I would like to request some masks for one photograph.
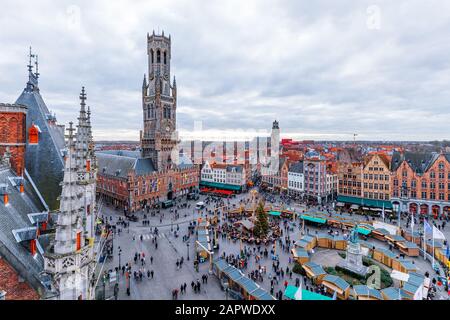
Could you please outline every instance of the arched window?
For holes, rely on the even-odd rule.
[[[444,164],[445,163],[441,162],[439,164],[439,169],[440,171],[444,170]]]
[[[164,64],[167,64],[167,55],[165,50],[164,53]]]
[[[0,118],[0,142],[5,143],[9,142],[8,141],[8,128],[7,121],[5,117],[1,117],[3,118]]]
[[[167,107],[167,118],[170,119],[171,117],[170,107]]]
[[[161,63],[161,54],[160,50],[157,50],[157,63]]]
[[[150,50],[151,61],[152,65],[154,62],[154,53],[153,49]]]
[[[9,120],[9,123],[8,128],[10,133],[16,133],[16,135],[14,134],[9,134],[8,137],[8,141],[9,143],[13,143],[17,142],[17,137],[20,137],[20,129],[18,125],[18,121],[17,118],[13,117]]]

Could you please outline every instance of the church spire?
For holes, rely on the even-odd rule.
[[[27,83],[27,89],[30,91],[34,89],[38,89],[38,79],[39,75],[38,68],[38,57],[37,55],[32,53],[32,48],[30,45],[29,49],[29,53],[28,58],[29,56],[29,62],[27,66],[29,79]],[[34,58],[34,64],[36,68],[36,72],[34,74],[33,71],[33,63],[32,59]]]

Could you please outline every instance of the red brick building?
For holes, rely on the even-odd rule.
[[[406,152],[402,153],[394,153],[391,164],[392,170],[390,182],[391,182],[391,200],[395,210],[397,208],[404,212],[408,212],[424,214],[432,214],[436,217],[440,215],[448,215],[450,211],[450,154],[439,153],[421,153]]]
[[[147,158],[140,158],[137,152],[115,151],[97,152],[98,165],[97,188],[97,192],[103,196],[105,201],[115,206],[128,209],[132,212],[143,208],[147,205],[152,205],[184,195],[197,188],[199,183],[199,172],[197,166],[187,165],[181,165],[175,169],[160,171],[154,170],[151,160]]]
[[[25,106],[17,104],[6,104],[0,103],[0,155],[5,154],[7,147],[11,155],[10,157],[11,167],[19,177],[23,174],[25,163],[24,157],[26,144],[26,117],[27,109]]]

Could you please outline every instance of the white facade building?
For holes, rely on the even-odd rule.
[[[220,183],[225,184],[241,186],[245,186],[246,182],[246,174],[245,169],[243,165],[221,164],[215,164],[217,163],[210,164],[207,160],[202,168],[201,173],[201,181],[206,182]]]
[[[299,197],[303,195],[305,189],[304,187],[304,183],[303,162],[301,161],[294,163],[290,165],[288,172],[288,194],[292,196]]]

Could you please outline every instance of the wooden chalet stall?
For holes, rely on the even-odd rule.
[[[425,245],[427,253],[431,254],[432,256],[433,252],[433,241],[431,240],[426,240]],[[436,254],[436,249],[444,249],[444,245],[442,240],[436,240],[438,239],[434,240],[434,246],[435,252]]]
[[[316,215],[317,216],[313,215],[302,214],[300,217],[303,221],[305,223],[311,224],[317,226],[323,225],[327,223],[327,219],[323,217]]]
[[[347,240],[345,240],[343,236],[334,236],[333,239],[333,248],[337,250],[346,250],[347,246]]]
[[[296,247],[296,248],[291,249],[291,251],[293,255],[294,260],[301,265],[309,261],[309,257],[308,253],[305,249],[300,247]]]
[[[379,228],[372,230],[371,236],[376,239],[380,241],[386,241],[386,236],[390,235],[389,231],[383,228]]]
[[[393,243],[391,244],[398,248],[399,247],[399,243],[403,243],[406,242],[406,239],[399,235],[392,235],[390,234],[385,237],[388,242]]]
[[[365,285],[354,285],[352,289],[352,295],[355,300],[383,300],[383,297],[380,291],[369,287]]]
[[[349,298],[350,290],[350,284],[349,284],[343,279],[337,276],[328,274],[322,278],[322,284],[326,289],[328,293],[328,294],[333,295],[335,291],[336,293],[336,297],[341,300],[346,300]]]
[[[407,241],[405,242],[400,242],[397,244],[399,251],[408,256],[417,257],[418,257],[420,253],[419,248],[416,244],[412,242]]]
[[[420,246],[422,242],[422,238],[419,232],[415,231],[412,234],[411,230],[403,230],[402,233],[403,237],[408,241],[412,242],[419,246]]]
[[[373,259],[391,268],[392,268],[393,260],[396,259],[396,255],[391,251],[387,249],[381,248],[375,248],[373,251]]]
[[[384,289],[383,289],[380,291],[382,296],[384,300],[408,300],[408,295],[401,289],[393,287],[389,287]]]
[[[295,247],[299,247],[303,248],[307,251],[311,251],[315,246],[316,248],[317,240],[315,236],[308,235],[304,235],[304,236],[300,238],[300,240],[295,242]]]
[[[234,292],[243,299],[250,300],[274,300],[274,298],[262,288],[252,280],[243,274],[240,270],[229,264],[223,259],[219,258],[213,262],[213,272],[218,278],[221,283],[222,288],[226,282],[229,289]]]
[[[317,245],[318,247],[323,248],[332,249],[333,247],[333,236],[327,233],[318,233],[320,234],[316,235]]]
[[[323,267],[313,262],[307,262],[303,264],[302,265],[307,277],[310,278],[313,283],[317,285],[321,284],[322,280],[327,274],[323,268]]]
[[[416,272],[418,269],[412,261],[400,258],[397,258],[392,260],[392,269],[405,273]]]
[[[197,239],[195,243],[195,249],[200,261],[201,262],[202,262],[209,258],[210,255],[212,250],[210,242],[209,233],[207,229],[197,229]]]

